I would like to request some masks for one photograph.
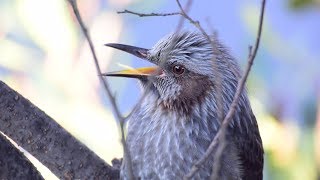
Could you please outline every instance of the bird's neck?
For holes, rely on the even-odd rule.
[[[148,119],[149,122],[155,119],[157,124],[166,128],[183,129],[195,135],[199,134],[201,128],[201,131],[206,131],[214,136],[220,125],[220,120],[218,119],[217,106],[215,100],[214,94],[209,94],[205,96],[201,99],[186,101],[188,100],[180,101],[175,101],[167,102],[169,101],[164,101],[157,95],[153,93],[149,93],[141,104],[140,113],[144,112],[144,115],[150,116]]]
[[[232,102],[233,94],[223,89],[226,89],[234,91],[236,87],[234,84],[233,86],[223,87],[221,94],[211,90],[206,92],[201,97],[197,98],[190,99],[165,101],[160,98],[159,94],[149,91],[140,106],[141,106],[140,111],[145,113],[145,115],[151,116],[150,119],[158,119],[159,124],[165,126],[170,126],[174,127],[179,126],[183,128],[186,126],[190,126],[189,130],[198,135],[199,131],[198,126],[207,127],[207,129],[201,129],[210,132],[214,136],[219,128],[222,121],[224,117],[227,113]],[[242,116],[248,117],[248,121],[242,121],[237,114],[241,112],[252,112],[245,90],[241,95],[234,117],[230,124],[231,127],[239,128],[243,128],[247,129],[250,124],[253,123],[250,117],[252,114],[242,114]],[[221,96],[221,99],[217,98],[217,95]],[[224,102],[219,105],[219,101]]]

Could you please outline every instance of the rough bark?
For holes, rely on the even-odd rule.
[[[76,139],[55,121],[34,105],[0,80],[0,130],[31,154],[52,171],[55,175],[61,179],[119,179],[119,170],[112,167],[106,163],[84,145]]]
[[[37,170],[29,160],[12,144],[10,142],[4,135],[0,133],[0,179],[25,179],[42,180],[43,178]]]

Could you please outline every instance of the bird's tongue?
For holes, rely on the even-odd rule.
[[[134,69],[129,69],[125,70],[112,72],[103,74],[101,75],[105,76],[112,76],[129,77],[147,76],[154,76],[161,75],[163,73],[161,69],[157,67],[144,67],[140,68]]]

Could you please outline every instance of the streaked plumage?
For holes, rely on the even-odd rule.
[[[106,44],[112,47],[123,50],[145,59],[157,65],[160,71],[146,74],[133,73],[124,75],[120,72],[105,74],[111,76],[137,77],[143,85],[146,96],[143,101],[132,115],[128,121],[128,131],[126,141],[132,158],[133,170],[135,178],[146,179],[180,179],[189,172],[191,167],[195,161],[202,157],[218,130],[220,123],[218,116],[218,91],[219,84],[217,74],[221,75],[222,105],[223,113],[226,114],[232,101],[241,72],[235,59],[231,56],[226,48],[220,43],[216,37],[211,37],[219,51],[213,51],[212,46],[202,34],[197,32],[182,31],[168,35],[161,40],[150,50],[136,47],[114,44]],[[227,144],[221,158],[221,167],[218,175],[219,179],[262,179],[263,159],[263,148],[255,116],[252,112],[246,92],[244,91],[241,96],[236,112],[226,134]],[[194,179],[209,179],[212,171],[213,158],[210,158],[202,169],[194,175]],[[122,178],[126,179],[126,159],[121,172]],[[212,63],[214,55],[216,62]],[[151,86],[146,85],[151,81]]]

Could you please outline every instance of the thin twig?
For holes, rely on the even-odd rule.
[[[185,19],[184,16],[181,16],[181,17],[178,23],[176,30],[176,32],[178,32],[182,29],[184,22]],[[194,0],[188,0],[185,6],[184,11],[186,13],[188,13],[192,5],[193,1]],[[181,15],[181,12],[178,13]]]
[[[199,29],[202,33],[207,39],[210,42],[212,42],[210,37],[202,27],[200,24],[200,22],[198,21],[193,20],[186,12],[183,8],[179,0],[176,0],[177,3],[179,7],[181,12],[179,13],[188,20],[189,20],[189,22]]]
[[[144,17],[159,16],[169,16],[180,15],[180,12],[166,13],[141,13],[135,12],[128,10],[124,9],[126,10],[116,12],[119,14],[124,14],[126,13],[136,15],[140,17]]]
[[[214,149],[218,144],[219,140],[223,137],[228,126],[236,110],[240,97],[241,93],[243,89],[249,73],[251,69],[254,60],[256,56],[260,41],[262,30],[263,21],[265,6],[266,1],[262,0],[259,23],[258,31],[253,51],[250,51],[249,54],[248,61],[245,72],[240,81],[237,87],[236,93],[233,99],[232,103],[228,112],[219,130],[203,157],[194,164],[190,172],[186,175],[186,179],[191,179],[196,172],[198,171],[202,164],[204,164],[211,154]]]
[[[218,36],[218,32],[215,31],[217,30],[215,30],[210,18],[211,17],[206,17],[205,20],[206,23],[208,28],[210,29],[210,32],[215,36],[213,37],[217,37]]]
[[[120,123],[121,135],[121,142],[122,140],[124,154],[127,159],[128,165],[128,175],[129,179],[133,179],[133,174],[131,162],[131,157],[126,144],[124,134],[124,120],[125,120],[122,116],[117,106],[115,97],[112,94],[110,90],[109,86],[107,82],[102,76],[101,68],[100,67],[97,56],[96,55],[94,46],[92,42],[92,40],[84,23],[79,12],[77,5],[77,0],[68,0],[68,1],[72,7],[74,13],[80,26],[80,27],[84,34],[89,44],[90,50],[91,50],[95,65],[98,75],[99,79],[103,85],[106,91],[108,97],[111,103],[111,106],[113,110],[116,120]]]

